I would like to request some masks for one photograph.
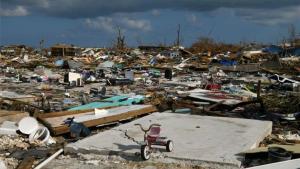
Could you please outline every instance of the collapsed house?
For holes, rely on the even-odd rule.
[[[57,44],[51,47],[51,56],[55,57],[60,56],[58,57],[72,56],[76,56],[80,55],[80,48],[77,47],[73,45],[61,44]]]

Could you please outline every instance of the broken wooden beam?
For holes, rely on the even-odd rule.
[[[93,116],[94,112],[94,110],[84,111],[73,111],[59,112],[44,114],[39,115],[38,118],[45,125],[45,127],[46,125],[53,135],[58,135],[62,134],[67,133],[69,132],[69,128],[67,125],[63,125],[63,120],[67,119],[69,117],[74,117],[72,116],[78,117],[86,115],[95,117],[92,119],[80,122],[82,123],[87,127],[92,127],[100,125],[103,125],[111,123],[134,118],[143,115],[155,112],[157,111],[156,107],[151,105],[133,105],[131,106],[136,106],[137,108],[133,110],[129,110],[130,106],[125,106],[117,107],[109,109],[105,109],[105,110],[110,111],[107,115],[101,117]],[[113,113],[114,109],[119,111],[118,113]],[[121,108],[123,112],[120,112]],[[56,118],[56,121],[52,120]]]
[[[21,162],[18,166],[17,169],[32,169],[32,166],[35,160],[36,159],[32,156],[26,156]]]

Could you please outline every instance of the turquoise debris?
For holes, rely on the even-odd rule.
[[[112,97],[102,100],[101,102],[93,102],[83,105],[75,107],[68,109],[68,111],[81,110],[85,110],[97,108],[111,107],[116,106],[126,106],[131,105],[137,103],[141,103],[144,99],[144,97],[140,95],[133,96],[133,97],[123,95],[120,95]]]

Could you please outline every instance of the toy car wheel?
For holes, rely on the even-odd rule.
[[[174,145],[172,140],[168,140],[167,142],[166,149],[168,152],[172,152],[174,148]]]
[[[150,151],[150,147],[147,145],[142,145],[141,148],[141,156],[143,160],[147,160],[151,158],[150,157],[151,152]]]

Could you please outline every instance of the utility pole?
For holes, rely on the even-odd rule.
[[[125,47],[125,36],[122,35],[120,27],[118,27],[118,33],[117,42],[117,46],[116,46],[118,50],[123,50]]]
[[[291,24],[288,29],[290,41],[291,46],[294,46],[294,42],[296,35],[295,26],[292,24]]]
[[[177,34],[176,45],[178,48],[180,45],[180,24],[178,24]]]
[[[39,42],[40,48],[40,55],[43,56],[44,43],[44,39],[43,39]]]

